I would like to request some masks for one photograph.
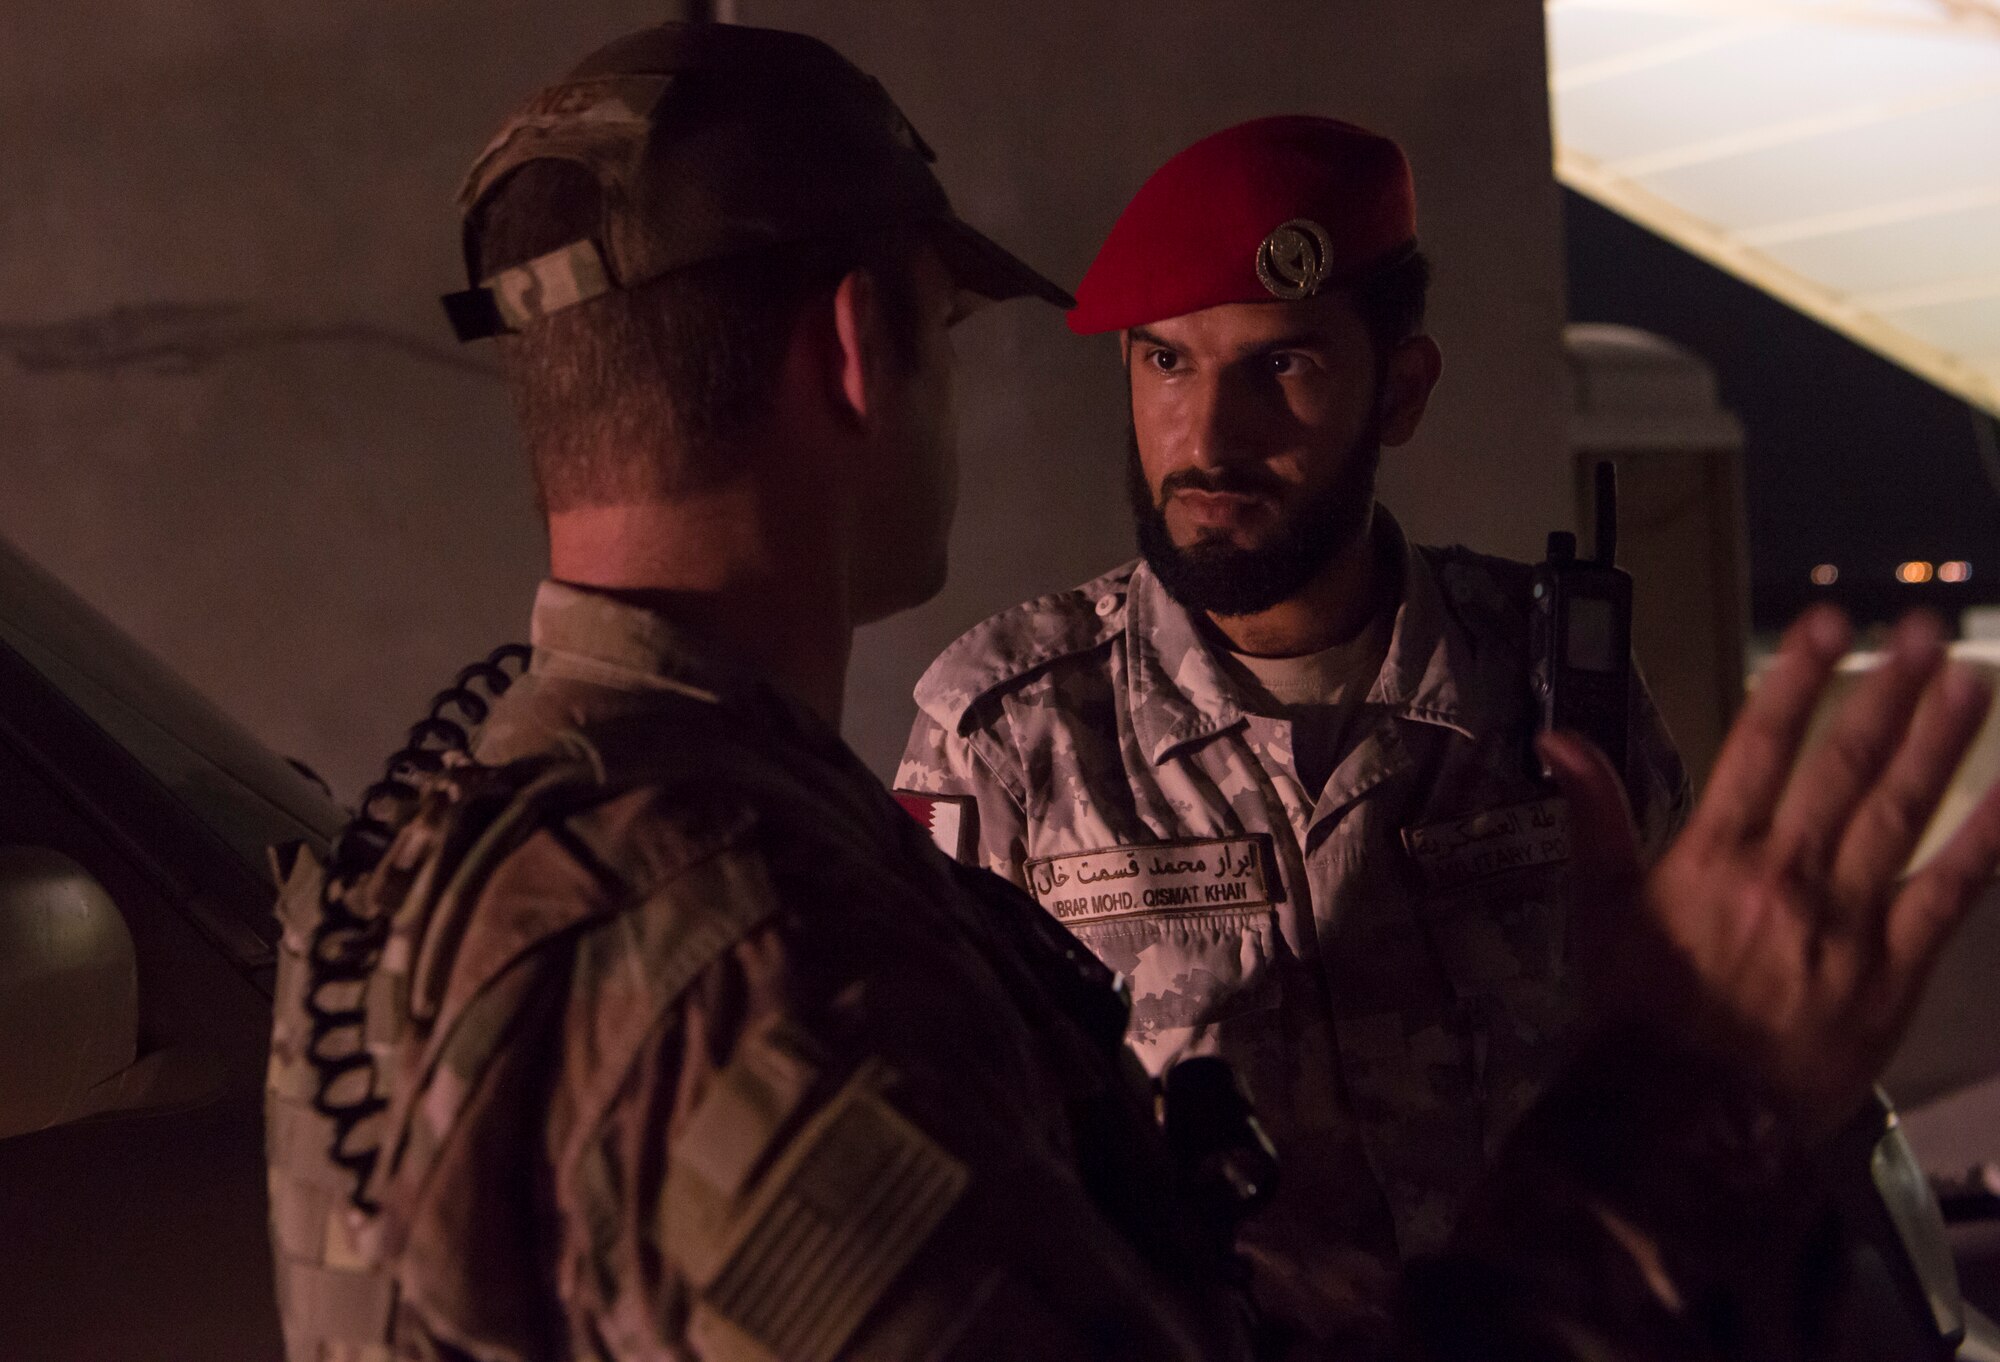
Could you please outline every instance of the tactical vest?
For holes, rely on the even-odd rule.
[[[715,786],[717,770],[758,809],[783,808],[818,818],[849,812],[879,830],[886,856],[928,857],[992,944],[992,962],[1081,1098],[1070,1107],[1078,1160],[1097,1204],[1147,1258],[1176,1278],[1213,1274],[1208,1235],[1174,1194],[1172,1166],[1123,1038],[1126,1015],[1101,965],[1002,880],[945,859],[878,786],[830,767],[816,787],[796,754],[734,742],[712,707],[672,718],[665,711],[702,703],[663,696],[638,714],[565,737],[552,755],[500,767],[460,765],[434,780],[415,819],[397,836],[376,872],[355,887],[369,913],[388,914],[392,925],[382,956],[366,985],[367,1044],[376,1061],[378,1092],[391,1102],[377,1126],[381,1152],[366,1188],[374,1211],[356,1207],[354,1179],[328,1157],[335,1125],[313,1106],[319,1076],[305,1055],[312,1028],[304,1006],[308,949],[321,909],[322,866],[308,854],[293,864],[277,907],[283,928],[267,1099],[267,1143],[274,1250],[289,1362],[385,1362],[404,1355],[456,1357],[398,1305],[397,1258],[409,1227],[400,1220],[434,1174],[468,1096],[501,1057],[511,1021],[566,967],[572,945],[594,916],[613,917],[625,904],[588,905],[503,942],[483,923],[478,954],[498,964],[487,978],[452,981],[456,1004],[440,1013],[437,1003],[483,887],[499,864],[536,833],[637,787]],[[723,900],[660,931],[644,959],[657,1002],[668,1003],[759,924],[771,905]]]
[[[311,981],[307,955],[321,916],[325,868],[311,852],[301,849],[285,880],[276,909],[282,927],[266,1103],[266,1144],[277,1293],[290,1362],[386,1362],[395,1355],[398,1293],[393,1268],[398,1194],[421,1183],[432,1171],[459,1112],[432,1104],[417,1122],[408,1099],[422,1085],[414,1085],[357,1136],[381,1151],[365,1185],[330,1156],[338,1133],[335,1122],[314,1106],[321,1076],[307,1057],[314,1030],[303,1000]],[[420,945],[438,929],[459,928],[491,871],[544,822],[609,794],[582,762],[555,762],[498,769],[462,766],[435,780],[417,817],[398,835],[377,871],[353,888],[368,912],[388,915],[392,927],[381,960],[364,987],[365,1036],[376,1097],[391,1098],[390,1066],[409,1060],[448,1067],[469,1081],[455,1090],[470,1091],[494,1057],[508,1017],[552,965],[548,936],[509,943],[521,964],[480,992],[444,1033],[412,1036],[411,977]],[[732,940],[719,933],[699,941],[680,967],[690,978]]]

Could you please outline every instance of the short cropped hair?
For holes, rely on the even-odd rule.
[[[1420,251],[1414,251],[1399,261],[1370,273],[1350,286],[1350,295],[1357,312],[1368,329],[1378,352],[1384,354],[1401,342],[1423,332],[1428,291],[1432,273],[1429,259]]]
[[[731,477],[730,444],[771,401],[795,325],[808,299],[858,267],[875,275],[896,354],[913,365],[921,334],[913,261],[917,238],[913,231],[892,231],[853,241],[811,243],[804,249],[714,260],[553,313],[500,340],[502,365],[528,449],[543,512],[667,499],[712,488]],[[488,197],[473,225],[474,255],[482,278],[599,233],[601,189],[589,171],[572,162],[544,158],[523,164]]]

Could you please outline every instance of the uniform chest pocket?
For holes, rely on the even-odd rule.
[[[1483,1096],[1482,1132],[1489,1154],[1550,1081],[1582,1013],[1566,959],[1565,867],[1558,865],[1496,877],[1491,882],[1422,900],[1418,909],[1423,928],[1453,996],[1470,1043],[1471,1078]]]
[[[1107,966],[1119,972],[1129,984],[1131,1005],[1128,1039],[1147,1068],[1156,1075],[1184,1054],[1215,1048],[1201,1043],[1207,1034],[1221,1027],[1233,1031],[1256,1023],[1253,1016],[1279,1007],[1277,928],[1274,915],[1267,907],[1237,912],[1168,914],[1074,925],[1074,933]]]
[[[1545,986],[1561,979],[1565,972],[1565,873],[1561,866],[1548,871],[1515,875],[1477,889],[1424,897],[1418,904],[1418,916],[1439,965],[1455,993],[1462,999],[1519,986]]]
[[[1419,916],[1443,972],[1461,997],[1506,987],[1511,980],[1550,980],[1562,971],[1563,917],[1570,833],[1567,807],[1558,799],[1544,799],[1484,810],[1406,830],[1402,837],[1413,868]]]
[[[1132,1015],[1128,1037],[1145,1064],[1156,1073],[1200,1042],[1207,1031],[1224,1023],[1239,1028],[1247,1017],[1279,1006],[1279,983],[1273,971],[1281,949],[1273,905],[1284,897],[1268,838],[1255,835],[1101,849],[1037,858],[1023,868],[1038,901],[1131,986]]]

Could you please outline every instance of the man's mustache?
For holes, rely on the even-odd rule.
[[[1267,470],[1255,465],[1233,465],[1213,470],[1189,468],[1177,471],[1164,478],[1159,489],[1158,502],[1162,505],[1175,494],[1186,491],[1225,495],[1261,496],[1282,499],[1287,489],[1281,480]]]

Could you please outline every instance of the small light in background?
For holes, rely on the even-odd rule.
[[[1818,586],[1831,586],[1839,580],[1839,570],[1836,564],[1819,564],[1812,569],[1810,575],[1811,581]]]
[[[1937,569],[1937,576],[1940,581],[1950,583],[1962,583],[1970,580],[1972,575],[1971,563],[1964,561],[1951,561],[1940,564]]]
[[[1926,561],[1908,561],[1899,565],[1896,571],[1896,576],[1899,581],[1906,584],[1922,584],[1932,580],[1934,573],[1933,565]]]

